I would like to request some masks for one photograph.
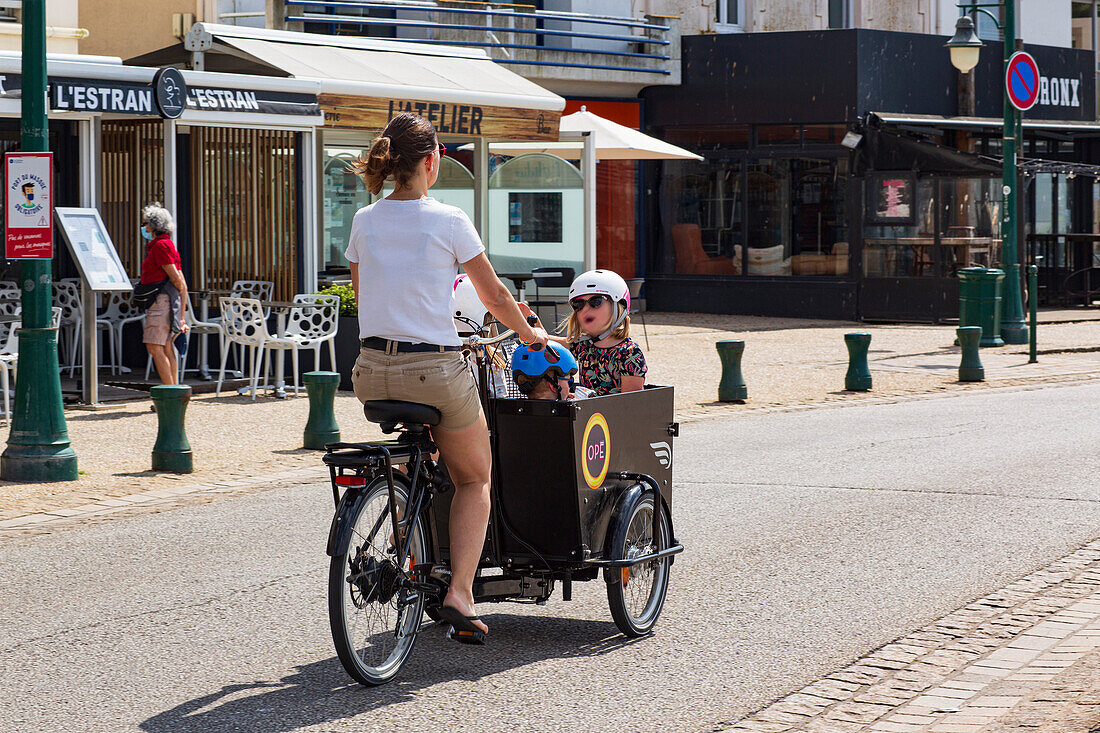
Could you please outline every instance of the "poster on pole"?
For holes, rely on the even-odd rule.
[[[6,153],[4,157],[5,177],[5,254],[8,259],[49,259],[53,257],[53,209],[52,152],[34,153]]]
[[[56,211],[57,221],[84,281],[91,290],[97,292],[132,291],[131,283],[99,214],[96,208],[58,207]]]

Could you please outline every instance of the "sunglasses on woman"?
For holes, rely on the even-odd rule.
[[[570,301],[570,305],[575,312],[581,311],[587,305],[594,309],[599,308],[606,301],[612,300],[609,296],[601,294],[591,296],[587,299],[581,298],[576,298]]]
[[[442,157],[446,155],[447,147],[442,143],[438,143],[438,148],[439,156]]]

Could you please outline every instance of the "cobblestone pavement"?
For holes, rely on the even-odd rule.
[[[1100,728],[1100,544],[1099,540],[890,644],[738,721],[717,728],[721,731],[748,733],[1027,733],[1092,733]]]

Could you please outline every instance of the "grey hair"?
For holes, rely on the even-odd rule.
[[[173,232],[175,228],[175,224],[172,215],[168,210],[161,206],[160,202],[154,202],[144,206],[141,212],[142,221],[147,223],[154,234],[169,234]]]

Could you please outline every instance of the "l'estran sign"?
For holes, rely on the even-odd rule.
[[[325,127],[363,129],[380,132],[391,118],[402,112],[414,112],[431,121],[439,134],[511,140],[557,140],[560,112],[530,109],[396,99],[367,98],[347,95],[321,94],[318,99],[324,112]]]

